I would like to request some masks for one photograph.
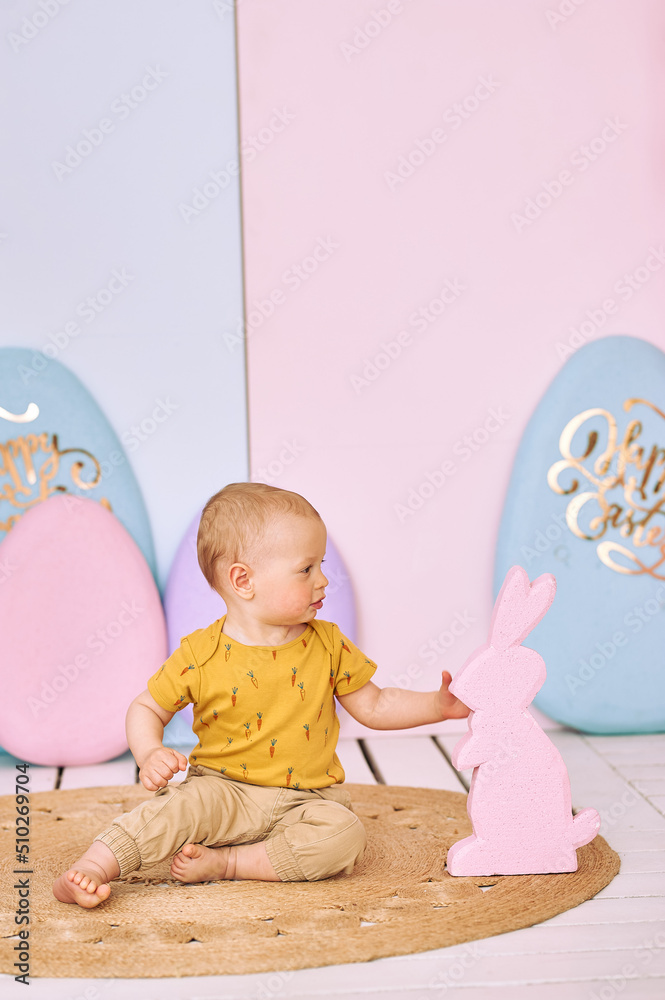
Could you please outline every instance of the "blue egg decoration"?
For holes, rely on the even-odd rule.
[[[654,345],[630,336],[611,336],[585,345],[567,361],[543,396],[525,430],[516,457],[502,515],[496,553],[494,588],[496,594],[510,566],[522,564],[531,579],[543,573],[555,574],[558,592],[548,614],[532,632],[528,643],[544,657],[548,679],[533,703],[553,719],[591,734],[665,732],[665,354]]]
[[[149,520],[139,487],[120,440],[92,396],[76,376],[57,360],[29,348],[0,348],[0,542],[28,509],[54,495],[69,494],[99,502],[115,514],[141,550],[154,577],[155,557]]]

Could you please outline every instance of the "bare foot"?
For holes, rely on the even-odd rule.
[[[253,844],[213,848],[199,844],[187,843],[174,857],[171,868],[171,875],[179,881],[190,883],[212,880],[232,879],[250,879],[270,881],[281,881],[267,855],[265,843],[259,842]]]
[[[77,865],[59,877],[53,884],[53,893],[58,900],[69,903],[75,903],[85,908],[93,908],[110,896],[111,888],[106,879],[106,875],[100,869],[95,871],[89,861],[86,868]]]
[[[85,908],[95,907],[108,898],[111,893],[110,881],[118,876],[120,870],[116,857],[108,846],[100,841],[94,841],[84,855],[65,873],[53,883],[53,895],[62,902],[75,903]]]
[[[229,847],[212,848],[199,844],[188,843],[175,855],[171,867],[171,873],[174,878],[182,882],[192,883],[213,880],[227,879],[227,873],[230,849]]]

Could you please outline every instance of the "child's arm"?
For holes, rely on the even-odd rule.
[[[165,711],[146,689],[130,704],[126,718],[126,731],[129,747],[139,767],[139,778],[146,789],[153,791],[168,784],[169,780],[180,770],[187,770],[187,758],[176,750],[164,747],[162,742],[164,727],[176,713]]]
[[[442,674],[442,684],[440,690],[433,692],[417,692],[399,688],[379,688],[370,680],[357,691],[344,695],[338,695],[339,701],[352,717],[366,726],[375,729],[399,729],[434,723],[451,718],[465,718],[469,713],[469,708],[447,690],[453,677],[445,670]]]

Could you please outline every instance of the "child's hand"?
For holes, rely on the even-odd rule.
[[[147,756],[140,767],[139,774],[140,781],[147,790],[154,791],[167,785],[169,781],[178,771],[187,769],[187,759],[184,755],[173,749],[161,746],[154,749]]]
[[[443,719],[458,718],[464,718],[468,716],[470,711],[468,707],[452,694],[449,690],[449,686],[452,680],[451,674],[446,671],[442,671],[442,684],[439,693],[439,702]]]

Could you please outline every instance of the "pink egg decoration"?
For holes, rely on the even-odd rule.
[[[14,756],[34,764],[63,766],[101,763],[126,751],[125,718],[128,706],[166,657],[166,627],[158,591],[143,554],[119,520],[99,503],[69,495],[54,496],[26,512],[0,545],[0,562],[8,569],[0,586],[0,669],[3,689],[12,695],[0,702],[0,744]]]
[[[197,629],[205,627],[225,614],[227,609],[223,600],[207,583],[198,565],[196,541],[201,512],[199,511],[189,526],[178,548],[172,564],[164,594],[164,606],[167,624],[169,653],[179,647],[181,638]],[[350,579],[339,553],[328,536],[326,557],[323,570],[329,582],[323,607],[316,618],[337,623],[342,632],[355,642],[356,636],[356,614],[354,597]],[[185,744],[191,742],[192,708],[188,706],[174,717],[167,728],[165,743]]]

